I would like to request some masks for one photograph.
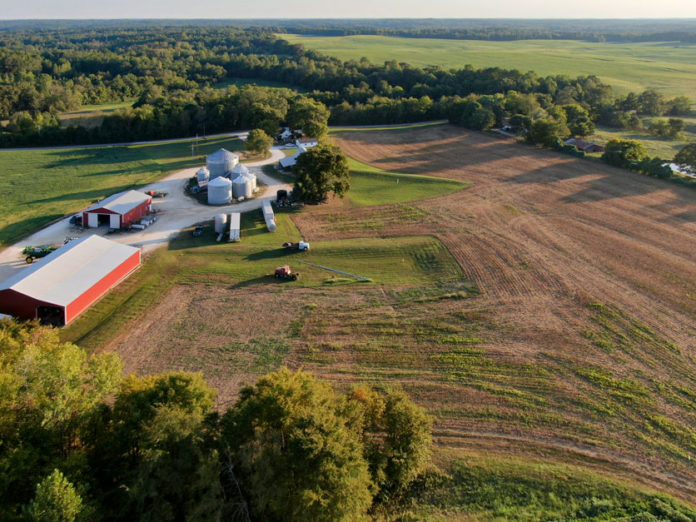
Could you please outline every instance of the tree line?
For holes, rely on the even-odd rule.
[[[258,127],[272,137],[288,120],[288,112],[312,102],[312,109],[334,125],[403,123],[442,118],[475,130],[505,126],[536,144],[554,148],[557,140],[592,134],[595,124],[628,129],[642,129],[667,138],[678,138],[686,125],[678,116],[690,113],[692,100],[682,96],[669,99],[652,89],[620,96],[595,76],[573,78],[563,75],[538,76],[533,72],[467,66],[461,69],[421,68],[393,61],[378,65],[363,59],[344,62],[291,44],[259,28],[189,27],[144,27],[91,30],[72,29],[60,32],[49,30],[9,32],[7,45],[0,49],[0,106],[9,120],[0,133],[0,146],[63,145],[180,137]],[[124,99],[133,94],[133,107],[108,114],[96,128],[59,125],[58,112],[86,101]],[[288,89],[223,84],[235,78],[288,84]],[[669,119],[651,120],[658,115]]]
[[[360,385],[339,393],[331,385],[301,371],[281,370],[267,375],[242,390],[234,405],[222,411],[215,408],[215,393],[197,373],[176,372],[144,377],[121,377],[122,363],[116,354],[90,355],[75,345],[59,342],[57,330],[5,320],[0,321],[0,518],[7,521],[20,520],[72,521],[77,520],[361,520],[371,511],[397,501],[413,481],[425,470],[430,458],[431,418],[401,390]]]

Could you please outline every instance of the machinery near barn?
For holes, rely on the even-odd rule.
[[[293,250],[306,251],[310,249],[310,245],[308,242],[302,241],[298,241],[300,242],[286,242],[282,244],[283,247],[287,249]]]
[[[59,247],[55,245],[45,245],[43,246],[34,247],[32,246],[28,246],[23,249],[22,253],[25,257],[26,262],[30,264],[36,259],[42,258],[48,255],[58,249]]]
[[[274,278],[279,279],[291,280],[293,281],[297,280],[300,274],[296,272],[292,272],[289,265],[285,265],[275,269]]]

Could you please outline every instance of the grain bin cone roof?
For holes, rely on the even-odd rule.
[[[219,177],[215,178],[211,181],[210,182],[208,186],[211,187],[230,187],[232,182],[228,179],[223,177]]]
[[[220,163],[229,160],[233,161],[238,160],[238,156],[227,150],[222,148],[207,157],[207,161]]]
[[[232,172],[237,175],[240,175],[245,174],[249,172],[247,167],[244,165],[240,163],[238,163],[234,168]]]

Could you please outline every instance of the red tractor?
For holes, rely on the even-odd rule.
[[[292,272],[289,265],[285,265],[275,269],[274,277],[277,279],[281,279],[290,280],[294,281],[298,279],[300,273]]]

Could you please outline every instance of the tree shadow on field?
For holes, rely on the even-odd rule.
[[[64,214],[54,214],[42,215],[37,217],[23,218],[17,222],[6,225],[0,229],[0,247],[10,245],[24,237],[26,237],[53,222],[64,217]]]
[[[275,279],[273,275],[266,275],[257,277],[238,282],[234,284],[227,287],[228,290],[235,290],[257,285],[262,284],[270,284],[274,282],[283,282],[283,280],[279,280]]]
[[[543,185],[568,181],[587,176],[593,177],[584,182],[579,180],[572,183],[583,187],[563,197],[559,201],[570,203],[579,203],[638,196],[669,189],[685,204],[690,203],[696,193],[689,194],[689,189],[683,189],[668,181],[642,175],[642,174],[610,166],[586,159],[572,159],[561,164],[551,165],[527,171],[521,174],[504,179],[506,183]]]
[[[292,254],[297,252],[286,248],[277,248],[275,249],[264,250],[250,254],[244,257],[244,260],[253,261],[268,259],[277,259],[285,257],[291,257]]]
[[[58,201],[77,200],[88,200],[93,201],[98,199],[102,199],[111,195],[136,188],[139,185],[130,184],[115,187],[99,188],[78,192],[63,194],[51,197],[34,200],[28,203],[45,203]]]

